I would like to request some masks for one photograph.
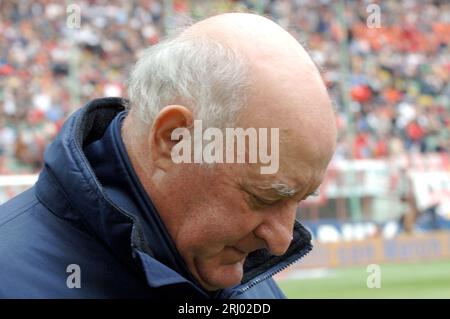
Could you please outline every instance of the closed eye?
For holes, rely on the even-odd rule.
[[[281,199],[272,200],[268,200],[260,197],[254,194],[250,193],[248,193],[250,198],[251,204],[256,208],[262,208],[270,206],[276,204]]]

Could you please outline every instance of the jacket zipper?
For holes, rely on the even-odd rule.
[[[253,280],[246,284],[244,287],[240,288],[236,294],[236,296],[244,293],[256,285],[270,278],[284,270],[290,266],[297,262],[309,253],[312,249],[312,246],[313,245],[309,244],[300,252],[298,257],[284,265],[277,267],[271,271],[258,276]]]

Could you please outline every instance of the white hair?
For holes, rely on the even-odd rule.
[[[146,49],[132,70],[128,85],[129,109],[137,108],[135,114],[146,126],[151,125],[161,109],[170,104],[181,104],[192,110],[195,119],[203,120],[203,127],[217,127],[222,128],[231,126],[235,123],[238,113],[246,103],[246,90],[248,86],[247,64],[243,56],[234,50],[209,37],[183,33],[165,40]]]

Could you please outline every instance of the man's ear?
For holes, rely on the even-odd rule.
[[[188,128],[192,126],[193,120],[193,115],[191,110],[181,105],[167,105],[158,114],[154,121],[149,138],[149,147],[152,160],[155,166],[166,172],[174,163],[171,156],[172,147],[180,141],[171,139],[172,132],[177,128]]]

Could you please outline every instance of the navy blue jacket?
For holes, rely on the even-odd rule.
[[[45,165],[33,187],[0,206],[0,297],[7,298],[204,298],[284,298],[283,294],[271,277],[298,260],[311,250],[310,234],[296,221],[294,232],[294,238],[287,252],[282,256],[272,256],[265,250],[255,251],[249,255],[244,266],[244,278],[238,286],[211,293],[203,290],[189,272],[170,237],[156,210],[132,168],[120,135],[121,120],[126,116],[122,100],[118,98],[105,98],[92,101],[69,117],[55,141],[49,145],[45,153]]]

